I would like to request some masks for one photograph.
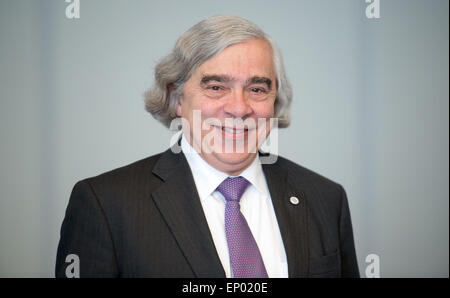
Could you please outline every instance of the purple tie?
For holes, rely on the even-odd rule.
[[[260,253],[256,242],[244,217],[240,210],[240,200],[242,195],[250,183],[244,178],[240,176],[232,178],[228,177],[219,185],[217,189],[226,198],[225,215],[225,228],[233,277],[238,278],[267,278],[268,276]]]

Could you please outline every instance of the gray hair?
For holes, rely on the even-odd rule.
[[[278,121],[278,127],[283,128],[289,126],[290,122],[289,108],[292,100],[292,90],[285,71],[281,54],[275,43],[255,24],[245,19],[234,16],[214,16],[199,22],[184,33],[177,41],[171,53],[160,61],[155,69],[155,83],[144,95],[146,110],[151,113],[153,117],[168,127],[173,119],[177,118],[176,109],[185,83],[199,66],[231,45],[244,42],[253,39],[263,39],[267,41],[273,50],[273,61],[277,79],[277,95],[275,100],[274,113]]]

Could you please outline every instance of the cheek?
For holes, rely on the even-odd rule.
[[[181,102],[181,109],[186,116],[186,113],[192,113],[191,111],[195,109],[200,111],[201,102],[202,104],[201,98],[198,93],[197,89],[192,86],[192,85],[193,84],[188,81],[184,87],[183,92],[183,93],[180,100]]]
[[[201,107],[201,109],[203,117],[207,117],[218,116],[222,106],[222,104],[220,101],[216,100],[205,99],[202,104]]]
[[[263,102],[257,103],[253,105],[253,111],[256,117],[259,118],[270,118],[274,116],[274,102],[272,101],[266,101],[268,102]]]

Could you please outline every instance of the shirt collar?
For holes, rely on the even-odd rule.
[[[229,175],[216,169],[207,163],[194,149],[187,141],[183,134],[182,136],[181,147],[191,169],[200,199],[203,200],[213,193],[216,189]],[[247,179],[261,194],[266,195],[268,191],[264,175],[259,157],[257,156],[248,168],[247,168],[239,175]]]

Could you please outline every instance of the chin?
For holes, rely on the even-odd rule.
[[[228,172],[239,172],[243,170],[249,166],[253,160],[253,159],[256,154],[254,153],[214,153],[215,157],[220,163],[223,167],[223,171]]]

